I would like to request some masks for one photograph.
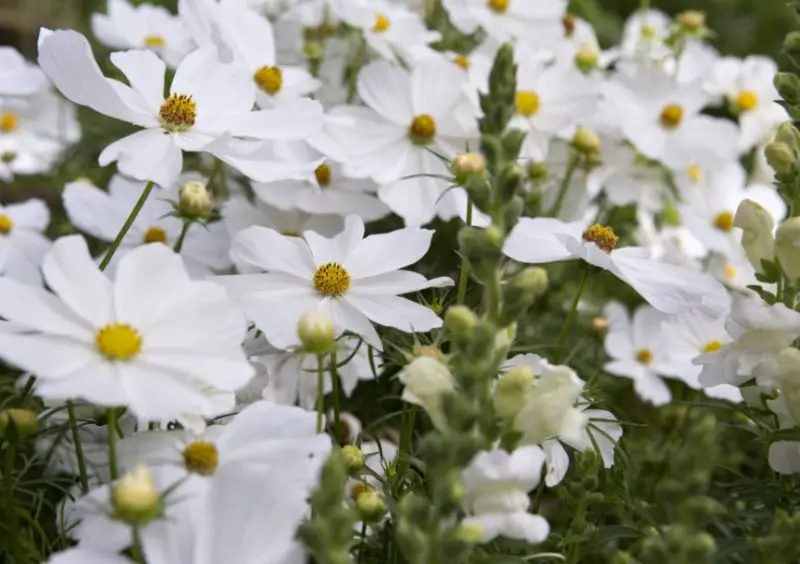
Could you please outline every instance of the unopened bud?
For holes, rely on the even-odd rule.
[[[549,179],[549,170],[546,163],[542,162],[531,162],[528,166],[527,170],[527,174],[529,179],[534,182],[543,182]]]
[[[699,30],[705,27],[706,23],[706,17],[703,12],[695,10],[687,10],[678,15],[678,22],[688,30],[693,31]]]
[[[773,83],[782,98],[791,105],[795,105],[800,104],[800,77],[790,72],[778,72],[773,79]]]
[[[342,457],[346,464],[349,474],[355,474],[364,468],[365,461],[365,457],[360,448],[352,445],[346,445],[341,449],[342,453]]]
[[[466,337],[474,330],[478,323],[478,316],[468,307],[461,305],[450,306],[445,314],[444,323],[446,330],[455,336]]]
[[[188,181],[182,185],[179,191],[178,210],[184,217],[195,219],[206,219],[211,216],[213,209],[213,204],[205,183],[198,181]]]
[[[17,154],[16,152],[7,150],[0,153],[0,162],[3,162],[5,164],[10,164],[16,160]]]
[[[800,31],[791,31],[786,37],[784,41],[783,47],[785,52],[791,56],[797,56],[800,52]]]
[[[132,472],[121,477],[113,487],[111,496],[116,518],[132,525],[141,526],[158,517],[161,512],[161,497],[155,485],[152,475],[149,470],[144,464],[140,464]]]
[[[376,522],[380,520],[386,512],[386,504],[381,494],[373,489],[362,493],[357,497],[355,505],[360,517],[363,522]]]
[[[445,356],[441,349],[437,347],[429,345],[423,345],[416,348],[414,352],[414,356],[420,357],[424,356],[431,357],[441,362],[445,362],[446,360]]]
[[[590,43],[582,44],[575,55],[574,60],[576,67],[583,72],[586,73],[596,69],[598,65],[599,55],[597,47]]]
[[[776,141],[768,144],[765,148],[765,155],[769,166],[773,168],[776,173],[781,176],[790,176],[794,174],[795,170],[795,156],[791,148],[785,143]]]
[[[794,151],[800,150],[800,133],[794,125],[790,122],[784,122],[777,127],[774,141],[785,143],[791,149]]]
[[[579,126],[573,138],[573,147],[579,152],[588,154],[598,152],[601,148],[601,143],[597,134],[590,130]]]
[[[773,261],[775,252],[775,244],[773,235],[774,227],[774,221],[772,215],[759,204],[746,198],[739,204],[733,222],[734,226],[743,230],[741,243],[750,262],[757,272],[764,274],[762,260]]]
[[[609,326],[608,321],[604,317],[600,316],[596,316],[591,320],[590,324],[590,328],[593,332],[600,333],[604,333],[608,330]]]
[[[483,174],[486,169],[486,159],[481,153],[463,153],[455,156],[451,163],[451,168],[457,180],[473,174]]]
[[[498,380],[493,399],[495,409],[497,414],[502,418],[508,420],[515,418],[527,401],[533,387],[535,375],[532,369],[527,366],[518,366],[511,369]]]
[[[800,279],[800,217],[795,217],[785,220],[778,228],[775,235],[775,253],[784,272],[790,280],[795,281]]]
[[[472,521],[469,522],[465,520],[460,523],[454,532],[455,538],[467,544],[478,544],[483,540],[484,528],[480,523]]]
[[[38,428],[38,420],[35,412],[30,410],[14,408],[11,408],[0,411],[0,437],[7,438],[14,436],[21,438],[29,436],[36,432]]]
[[[322,354],[328,352],[333,348],[335,340],[335,328],[333,323],[329,316],[317,310],[312,310],[303,315],[299,320],[297,328],[299,337],[304,349],[308,352],[318,354]]]

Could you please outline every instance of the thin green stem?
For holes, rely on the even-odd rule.
[[[335,350],[331,353],[330,360],[330,375],[332,383],[333,406],[334,416],[334,428],[338,431],[340,427],[340,384],[337,366],[337,354]]]
[[[184,221],[180,234],[174,245],[173,251],[177,254],[181,252],[184,242],[186,236],[188,232],[192,222],[190,221]]]
[[[467,288],[468,284],[470,267],[466,257],[462,256],[457,297],[456,303],[460,305],[465,302]],[[466,214],[466,226],[471,226],[473,211],[473,204],[471,199],[468,199]]]
[[[110,477],[112,481],[118,479],[118,472],[116,446],[117,438],[117,418],[118,416],[116,408],[110,408],[107,413],[108,448]]]
[[[324,366],[324,355],[319,354],[317,357],[317,401],[316,410],[317,414],[316,429],[317,434],[323,432],[324,393],[324,375],[325,371]]]
[[[146,560],[143,552],[141,540],[141,536],[138,527],[134,527],[132,533],[131,555],[136,562],[140,564],[146,564]]]
[[[547,216],[552,217],[558,217],[561,211],[568,189],[579,163],[579,158],[577,154],[573,154],[567,166],[565,174],[563,178],[555,201]]]
[[[584,264],[582,277],[578,289],[571,305],[570,310],[562,328],[556,350],[556,365],[563,361],[565,344],[577,312],[579,302],[591,273],[591,267]]]
[[[10,546],[15,562],[22,564],[28,560],[20,543],[19,521],[17,513],[14,492],[14,464],[16,453],[14,441],[17,437],[13,437],[8,443],[6,449],[4,475],[3,479],[5,487],[5,502]]]
[[[117,235],[111,246],[107,251],[99,267],[101,270],[105,270],[127,234],[154,188],[154,182],[148,181],[143,190],[140,196],[123,225]]]
[[[69,424],[74,445],[78,467],[82,494],[87,494],[89,490],[85,459],[82,445],[79,433],[79,429],[74,404],[68,401],[67,404],[67,409],[69,420]]]
[[[400,436],[396,478],[396,487],[398,492],[410,464],[410,460],[414,433],[417,406],[406,401],[403,406],[403,424]]]

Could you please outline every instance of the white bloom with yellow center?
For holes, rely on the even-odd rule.
[[[46,82],[45,76],[37,66],[26,61],[22,55],[13,47],[5,46],[0,46],[0,96],[29,96],[42,88]]]
[[[44,202],[37,199],[31,199],[24,202],[0,206],[0,275],[24,283],[38,286],[42,286],[41,263],[53,244],[43,234],[50,221],[50,213]]]
[[[663,12],[658,10],[640,10],[632,14],[625,23],[622,40],[618,49],[620,58],[626,60],[662,61],[671,55],[671,51],[665,43],[670,31],[671,18]]]
[[[452,286],[452,280],[445,277],[428,280],[418,273],[399,269],[417,262],[428,251],[433,231],[416,228],[408,228],[364,238],[364,224],[357,216],[348,216],[344,231],[329,239],[307,230],[300,237],[287,237],[269,228],[252,227],[241,232],[235,237],[231,253],[234,262],[247,264],[266,273],[218,277],[248,316],[275,347],[287,348],[296,342],[297,323],[304,313],[317,307],[325,311],[333,321],[339,334],[350,331],[362,337],[373,347],[382,350],[382,343],[372,322],[408,332],[426,332],[441,326],[442,320],[429,308],[398,296],[434,287]]]
[[[194,44],[182,21],[161,6],[146,3],[135,6],[124,0],[108,0],[106,14],[96,13],[92,15],[91,21],[92,31],[101,43],[115,50],[146,49],[153,51],[172,68],[176,68],[182,59],[194,48]]]
[[[137,125],[144,129],[108,145],[98,159],[102,167],[117,161],[119,171],[138,180],[151,180],[162,186],[173,185],[182,169],[182,152],[225,152],[230,140],[269,140],[306,138],[320,129],[322,108],[318,102],[302,98],[272,110],[251,111],[255,100],[256,84],[233,66],[219,62],[217,49],[212,46],[200,48],[183,59],[170,85],[169,96],[164,97],[166,64],[150,51],[135,50],[113,53],[110,60],[128,79],[130,86],[102,75],[84,36],[72,30],[42,31],[39,40],[39,64],[56,86],[68,99],[111,117]]]
[[[567,0],[444,0],[443,4],[452,22],[460,31],[470,34],[481,28],[494,40],[501,42],[517,39],[535,40],[537,46],[551,47],[562,34],[562,18],[566,12]]]
[[[96,238],[109,243],[113,241],[128,216],[144,186],[142,182],[131,180],[116,174],[110,181],[107,192],[80,180],[68,183],[62,195],[66,211],[71,223],[78,229]],[[112,270],[128,252],[142,245],[153,243],[161,243],[173,247],[182,232],[182,221],[168,214],[174,210],[169,201],[178,201],[178,186],[162,190],[147,200],[108,267]],[[222,222],[216,222],[201,226],[197,225],[190,227],[185,237],[180,253],[191,276],[198,279],[231,267],[231,262],[228,253],[230,241]],[[184,180],[188,181],[194,176],[183,176]]]
[[[99,271],[88,251],[86,243],[79,235],[60,238],[42,264],[45,281],[54,294],[4,278],[0,279],[0,316],[27,328],[25,333],[0,335],[0,358],[36,376],[36,393],[46,399],[84,399],[102,406],[124,406],[141,419],[153,421],[172,420],[184,414],[216,415],[216,402],[202,386],[232,392],[246,384],[254,373],[240,346],[246,330],[245,319],[229,302],[223,288],[209,282],[192,282],[179,256],[160,244],[145,245],[130,252],[118,265],[115,282]]]

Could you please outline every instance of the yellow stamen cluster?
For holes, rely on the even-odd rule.
[[[651,349],[647,348],[643,348],[636,351],[636,361],[643,365],[648,366],[652,363],[653,359],[653,353]]]
[[[385,32],[390,28],[391,24],[390,20],[384,15],[380,13],[376,15],[375,22],[372,28],[372,32]]]
[[[656,31],[654,27],[648,24],[644,24],[641,29],[641,36],[646,39],[653,39],[656,35]]]
[[[159,114],[162,127],[167,131],[172,132],[184,132],[189,130],[195,123],[197,116],[197,108],[196,103],[191,95],[175,94],[173,93],[164,101],[160,109]]]
[[[166,46],[166,41],[162,36],[158,35],[149,35],[144,38],[144,46],[151,48],[161,48]]]
[[[731,212],[722,212],[716,215],[714,219],[714,227],[724,232],[731,232],[734,226],[734,216]]]
[[[105,326],[98,331],[95,338],[95,342],[98,349],[104,356],[110,360],[117,361],[127,361],[134,357],[141,351],[142,343],[142,339],[138,331],[130,325],[121,323],[112,323]]]
[[[506,12],[510,4],[511,0],[488,0],[488,7],[494,11],[501,14]]]
[[[254,80],[259,88],[266,93],[273,96],[281,90],[283,83],[283,79],[282,70],[276,66],[262,66],[254,73]]]
[[[422,145],[430,143],[436,135],[437,128],[435,119],[430,114],[419,114],[413,118],[412,122],[409,128],[409,137],[415,144]]]
[[[344,267],[337,263],[326,263],[319,266],[315,272],[313,278],[314,288],[322,295],[328,297],[340,297],[345,294],[349,288],[351,281],[350,275]]]
[[[5,112],[0,115],[0,132],[5,133],[10,133],[17,129],[19,120],[17,116],[13,113]]]
[[[530,91],[520,91],[516,93],[515,102],[517,112],[526,117],[532,117],[540,110],[540,98],[537,93]]]
[[[717,351],[722,347],[722,343],[717,340],[712,340],[705,345],[702,350],[705,353],[709,353]]]
[[[156,226],[152,226],[147,229],[143,238],[143,243],[147,244],[152,243],[167,243],[167,236],[166,232],[162,227]]]
[[[737,276],[738,272],[736,268],[730,264],[727,264],[724,269],[724,274],[725,276],[728,280],[732,280]]]
[[[675,129],[682,123],[684,112],[682,106],[675,104],[669,104],[663,108],[660,117],[660,122],[663,127],[669,129]]]
[[[185,447],[182,453],[185,466],[189,472],[205,476],[213,475],[218,467],[219,459],[219,453],[217,447],[213,442],[205,441],[194,441]]]
[[[332,177],[332,172],[329,165],[325,163],[323,163],[316,167],[314,172],[317,183],[322,187],[327,186],[331,183]]]
[[[687,167],[687,175],[690,181],[695,184],[700,182],[703,178],[703,170],[700,166],[696,164],[692,164]]]
[[[457,66],[464,70],[469,70],[471,65],[469,58],[462,54],[458,54],[460,55],[456,55],[453,61]]]
[[[14,223],[8,216],[4,214],[0,214],[0,234],[6,235],[10,233],[13,227]]]
[[[585,230],[582,237],[584,241],[594,243],[602,250],[607,253],[609,253],[615,248],[618,241],[618,237],[610,227],[597,224],[593,224]]]
[[[738,93],[736,100],[736,108],[741,112],[747,112],[753,110],[758,106],[759,100],[757,93],[748,90],[744,90]]]

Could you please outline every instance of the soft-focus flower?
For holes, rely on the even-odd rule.
[[[414,359],[399,372],[398,377],[404,386],[402,397],[404,401],[423,407],[431,418],[434,424],[441,427],[445,424],[441,401],[441,395],[455,391],[455,380],[447,366],[439,360],[431,356],[419,356]]]
[[[43,283],[40,269],[43,259],[53,244],[42,234],[50,222],[50,213],[43,200],[31,199],[24,202],[0,206],[0,273],[4,276],[23,283],[39,286]]]
[[[0,96],[28,96],[42,88],[46,82],[45,76],[37,66],[26,61],[22,55],[13,47],[5,46],[0,46]]]
[[[519,1],[515,0],[444,0],[443,4],[455,26],[464,33],[474,33],[480,27],[493,39],[500,42],[533,37],[537,46],[550,45],[556,42],[563,32],[562,21],[568,3],[564,0]]]

